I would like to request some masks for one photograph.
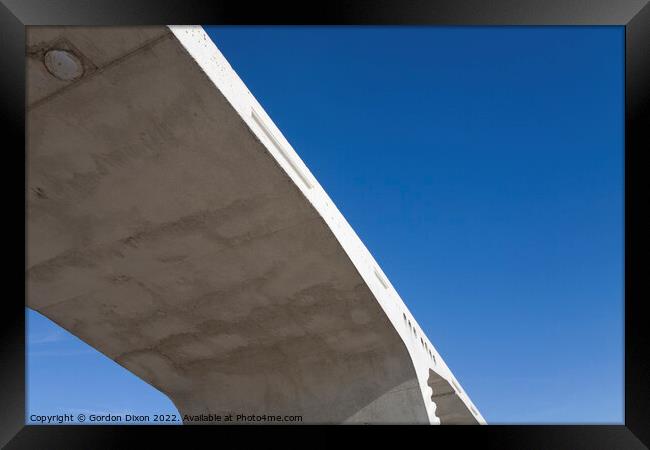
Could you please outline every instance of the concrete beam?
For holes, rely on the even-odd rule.
[[[181,413],[302,415],[305,423],[486,423],[362,242],[311,173],[200,26],[126,28],[29,27],[27,33],[28,118],[27,155],[27,304],[169,396]]]

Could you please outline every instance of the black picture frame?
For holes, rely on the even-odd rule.
[[[409,433],[417,432],[432,445],[442,442],[486,448],[541,449],[635,449],[650,446],[649,335],[642,305],[648,297],[648,286],[643,269],[649,267],[642,262],[650,253],[643,237],[649,229],[646,165],[642,164],[644,151],[650,151],[650,6],[647,0],[409,0],[369,0],[290,3],[279,1],[252,4],[241,1],[147,0],[0,0],[0,103],[4,137],[4,157],[12,160],[4,165],[3,198],[5,216],[5,242],[18,243],[18,236],[25,235],[24,215],[25,155],[25,27],[31,25],[87,25],[222,24],[286,24],[477,25],[617,25],[625,28],[625,425],[565,425],[409,427]],[[187,445],[187,433],[197,433],[217,445],[238,443],[251,436],[251,427],[45,426],[25,425],[25,304],[19,300],[19,292],[25,293],[23,274],[11,275],[20,260],[25,261],[25,246],[17,246],[5,259],[9,262],[4,282],[17,290],[5,290],[1,319],[0,360],[2,403],[0,407],[0,443],[8,448],[119,448],[133,446],[140,435],[169,444]],[[318,443],[336,443],[329,427],[301,427],[300,435],[318,428]],[[271,435],[286,437],[286,429],[297,440],[295,426],[283,427],[264,427]],[[368,427],[335,427],[345,433],[367,433]],[[381,438],[388,428],[378,427],[372,430]]]

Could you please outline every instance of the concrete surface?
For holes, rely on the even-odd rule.
[[[166,394],[183,414],[244,414],[303,415],[303,423],[486,423],[359,238],[200,26],[123,28],[29,27],[27,47],[27,304]],[[72,79],[58,79],[43,61],[51,49],[70,51],[83,65]]]

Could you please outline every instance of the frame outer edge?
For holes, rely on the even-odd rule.
[[[649,297],[647,275],[643,270],[644,258],[650,253],[645,235],[650,228],[647,199],[647,165],[642,163],[650,145],[650,2],[625,26],[625,87],[625,112],[625,271],[625,426],[646,445],[650,445],[650,397],[648,393],[648,382],[650,378],[650,359],[648,355],[650,344],[647,328],[647,315],[643,314],[643,306]]]
[[[14,297],[18,293],[8,289],[3,297],[3,311],[0,315],[0,396],[0,446],[4,445],[25,426],[25,315],[24,304]],[[24,155],[25,141],[25,26],[13,12],[3,4],[0,4],[0,104],[0,119],[3,123],[3,141],[6,151],[18,157]],[[25,165],[22,171],[17,168],[4,173],[23,180],[21,187],[12,176],[1,177],[4,207],[6,216],[24,217],[24,187]],[[4,223],[12,225],[6,236],[13,236],[17,250],[7,255],[13,267],[5,273],[7,279],[24,280],[25,236],[24,222],[14,219]],[[17,241],[20,235],[24,236],[22,248]],[[9,284],[19,284],[15,280]],[[25,286],[23,281],[23,298]]]

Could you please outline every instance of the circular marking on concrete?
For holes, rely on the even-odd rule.
[[[57,78],[66,81],[71,81],[83,76],[83,64],[77,56],[70,52],[65,50],[54,49],[46,52],[44,56],[44,62],[45,66],[50,73]]]

